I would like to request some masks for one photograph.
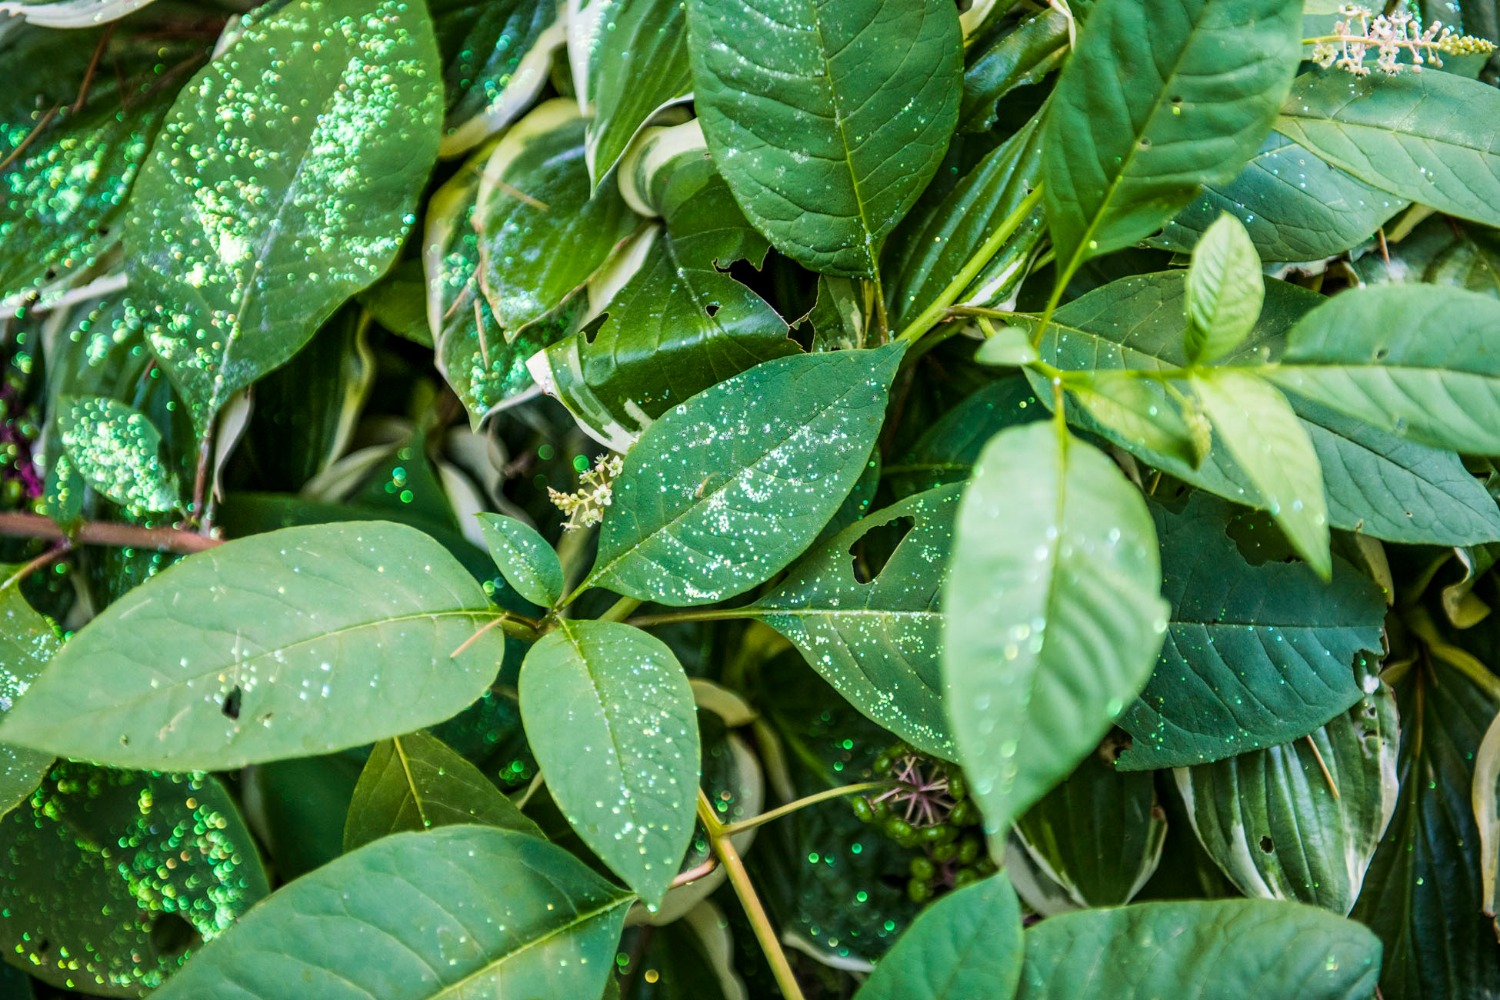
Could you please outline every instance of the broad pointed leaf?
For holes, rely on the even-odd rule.
[[[727,4],[711,0],[687,0],[695,105],[716,162],[750,221],[781,251],[812,270],[852,277],[874,277],[881,243],[914,203],[941,160],[957,119],[960,93],[961,45],[957,11],[949,0],[908,0],[896,4],[870,0],[764,0]]]
[[[561,601],[564,585],[563,570],[555,550],[533,528],[516,518],[495,514],[479,514],[480,526],[493,558],[502,575],[522,597],[543,608],[549,608]]]
[[[414,529],[378,520],[290,528],[234,541],[187,558],[119,599],[71,639],[5,720],[0,739],[122,767],[222,771],[255,762],[327,752],[406,732],[447,719],[487,690],[503,656],[503,636],[491,629],[456,657],[452,653],[495,615],[482,587],[441,545]]]
[[[19,588],[25,574],[18,574],[19,566],[0,564],[0,630],[0,713],[7,713],[57,652],[60,644],[53,626],[27,603]],[[35,790],[53,764],[53,755],[0,742],[0,814],[8,812]]]
[[[489,827],[453,826],[422,833],[401,833],[370,844],[284,887],[201,953],[156,994],[161,1000],[187,1000],[210,996],[250,1000],[371,1000],[457,1000],[466,996],[596,997],[605,987],[630,897],[560,848],[533,836]]]
[[[744,592],[784,568],[815,539],[863,472],[883,420],[889,386],[903,353],[902,344],[883,348],[796,356],[766,362],[693,397],[653,424],[626,457],[623,473],[614,481],[613,504],[601,528],[598,561],[587,582],[624,594],[669,605],[707,604]]]
[[[346,853],[393,833],[462,824],[488,825],[541,837],[541,830],[471,763],[432,735],[418,732],[381,741],[375,745],[354,789],[343,832],[343,848]]]
[[[1069,276],[1084,259],[1124,247],[1150,233],[1184,206],[1202,185],[1228,182],[1237,174],[1267,134],[1291,84],[1299,58],[1301,19],[1299,6],[1275,0],[1174,0],[1148,5],[1135,0],[1099,0],[1053,93],[1043,135],[1044,195],[1060,273]]]
[[[578,835],[650,905],[657,906],[677,873],[693,831],[699,769],[699,738],[692,693],[680,664],[665,644],[639,629],[616,622],[564,622],[533,646],[521,668],[520,703],[527,736],[553,797]]]
[[[1210,227],[1194,248],[1186,285],[1186,301],[1188,318],[1187,353],[1192,361],[1213,361],[1237,347],[1255,327],[1264,299],[1264,281],[1260,271],[1259,256],[1244,227],[1232,216],[1224,214]]]
[[[160,456],[161,435],[145,415],[125,404],[103,397],[59,400],[58,425],[62,440],[73,466],[88,484],[122,507],[145,511],[171,511],[181,506],[176,476],[164,466]]]
[[[1166,616],[1154,529],[1141,496],[1108,457],[1049,422],[1004,430],[985,447],[961,505],[953,553],[944,593],[944,694],[961,762],[991,833],[1000,833],[1064,777],[1098,744],[1118,713],[1146,682],[1160,647]]]
[[[244,31],[228,52],[196,76],[176,102],[132,193],[126,235],[131,292],[148,310],[147,332],[153,349],[185,397],[200,427],[206,426],[232,394],[289,359],[343,300],[380,277],[402,244],[437,149],[442,102],[438,52],[424,9],[390,0],[297,0],[248,14]]]

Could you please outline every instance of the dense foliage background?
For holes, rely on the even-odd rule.
[[[1500,174],[1500,21],[1493,0],[1352,7],[1314,0],[364,0],[0,0],[0,560],[0,995],[297,998],[988,998],[1500,996],[1495,896],[1500,853],[1500,590]]]

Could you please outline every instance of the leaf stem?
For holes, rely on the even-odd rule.
[[[643,602],[638,599],[630,597],[622,597],[597,618],[599,622],[625,622],[629,615],[639,607]]]
[[[842,786],[809,795],[771,810],[742,821],[723,826],[726,835],[732,836],[778,819],[812,805],[829,800],[892,787],[896,783],[886,780],[878,780]]]
[[[85,522],[69,532],[42,515],[19,512],[0,513],[0,535],[70,541],[76,543],[120,547],[134,547],[191,554],[215,547],[223,543],[221,539],[193,532],[167,528],[149,528],[132,525],[101,522]]]
[[[711,857],[705,862],[679,874],[669,883],[669,888],[677,888],[705,877],[719,867],[719,863],[716,857]]]
[[[1003,220],[932,303],[927,306],[915,319],[902,330],[896,340],[914,343],[946,316],[949,308],[1041,202],[1042,186],[1039,182],[1013,212]]]
[[[756,893],[742,860],[730,839],[727,828],[719,822],[708,799],[700,789],[697,806],[698,817],[707,832],[715,854],[723,865],[733,888],[738,897],[771,969],[774,977],[786,1000],[806,1000],[801,990],[764,908]]]
[[[627,624],[644,627],[682,622],[730,620],[757,617],[748,608],[737,609],[698,609],[638,616],[626,620]]]
[[[16,585],[33,573],[50,565],[69,553],[72,547],[66,538],[41,554],[18,568],[11,576],[0,583],[0,591],[6,590]]]

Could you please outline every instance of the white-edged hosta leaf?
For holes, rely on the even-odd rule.
[[[0,739],[118,767],[183,770],[230,770],[248,763],[325,753],[416,730],[449,718],[487,690],[503,657],[504,636],[491,629],[456,657],[451,655],[496,613],[480,585],[439,543],[411,527],[369,520],[296,527],[245,537],[185,558],[113,603],[68,642],[0,726]]]
[[[1301,904],[1260,899],[1147,903],[1064,914],[1044,920],[1025,933],[1025,960],[1018,1000],[1152,1000],[1156,998],[1272,996],[1286,1000],[1368,1000],[1380,974],[1381,943],[1369,930],[1352,920]]]
[[[1187,203],[1202,185],[1228,182],[1238,173],[1269,131],[1292,82],[1300,52],[1301,7],[1278,0],[1163,0],[1149,5],[1136,0],[1098,0],[1052,95],[1043,133],[1044,199],[1061,275],[1070,275],[1084,259],[1124,247],[1151,233]]]
[[[35,25],[51,29],[75,29],[95,27],[99,24],[116,21],[153,2],[153,0],[52,0],[48,2],[33,0],[0,0],[0,15],[16,15]]]
[[[58,400],[57,422],[62,444],[77,471],[89,485],[122,507],[144,511],[172,511],[182,506],[176,476],[164,466],[160,453],[161,435],[144,414],[123,403],[101,396]]]
[[[1480,840],[1479,852],[1481,866],[1483,911],[1493,918],[1500,914],[1500,714],[1497,714],[1486,730],[1475,756],[1472,803]]]
[[[515,518],[497,514],[479,514],[480,527],[493,558],[502,575],[521,596],[542,608],[550,608],[559,602],[563,596],[564,574],[556,552],[532,527]]]
[[[1418,284],[1377,286],[1336,296],[1306,315],[1290,332],[1281,362],[1266,374],[1282,387],[1390,433],[1441,448],[1484,454],[1500,453],[1500,353],[1493,349],[1500,324],[1500,300],[1463,289]]]
[[[1147,686],[1118,722],[1135,740],[1118,762],[1123,769],[1143,769],[1197,764],[1292,741],[1328,722],[1358,702],[1362,694],[1353,669],[1362,651],[1379,653],[1386,605],[1376,585],[1340,558],[1333,560],[1332,582],[1323,584],[1306,565],[1273,560],[1251,565],[1228,534],[1235,508],[1197,493],[1179,514],[1151,505],[1162,549],[1163,592],[1173,607],[1161,658]]]
[[[1023,947],[1020,904],[1006,874],[1000,873],[946,895],[924,911],[900,937],[856,995],[856,1000],[976,1000],[981,997],[1010,1000],[1020,979]]]
[[[1397,803],[1396,753],[1399,736],[1394,697],[1382,686],[1346,713],[1297,741],[1173,772],[1191,823],[1203,847],[1241,892],[1253,897],[1297,900],[1347,915],[1355,904],[1367,869]]]
[[[190,82],[176,101],[132,192],[125,235],[131,294],[148,311],[147,333],[152,347],[203,428],[234,393],[291,358],[338,305],[381,275],[403,243],[437,149],[442,105],[438,51],[425,10],[393,0],[295,0],[283,6],[252,11],[239,38]]]
[[[390,834],[464,824],[493,826],[541,837],[541,830],[473,764],[429,733],[419,732],[376,742],[354,788],[343,830],[343,851],[347,853]]]
[[[1224,214],[1210,226],[1194,248],[1185,288],[1188,320],[1186,347],[1189,358],[1195,362],[1214,361],[1235,348],[1249,335],[1257,320],[1264,300],[1264,285],[1258,253],[1243,225],[1233,216]]]
[[[748,218],[781,252],[814,271],[850,277],[873,277],[881,243],[914,203],[941,161],[957,119],[961,86],[961,40],[956,7],[948,0],[818,0],[753,0],[729,5],[711,0],[687,0],[695,106],[716,162]]]
[[[1491,226],[1500,225],[1500,95],[1493,86],[1446,72],[1413,72],[1357,78],[1341,72],[1313,71],[1298,77],[1274,128],[1330,163],[1393,195]]]
[[[623,472],[614,480],[612,504],[601,528],[597,564],[586,582],[626,595],[675,606],[712,603],[744,592],[782,570],[820,534],[864,471],[883,422],[889,388],[904,352],[904,344],[884,348],[801,355],[768,361],[692,397],[651,425],[625,458]]]
[[[451,158],[469,150],[519,117],[547,83],[553,56],[565,39],[559,4],[542,0],[431,0],[429,7],[443,60],[447,112],[440,155]]]
[[[792,641],[817,671],[861,712],[919,750],[949,760],[956,756],[943,704],[940,652],[942,614],[938,607],[943,570],[947,564],[960,487],[948,486],[915,495],[859,520],[796,565],[776,589],[740,613],[760,619]],[[872,529],[911,520],[911,526],[873,579],[863,580],[855,575],[849,554]]]
[[[1326,580],[1332,571],[1326,497],[1319,458],[1308,433],[1281,392],[1254,372],[1221,367],[1192,376],[1191,384],[1221,443],[1258,489],[1268,509],[1299,554]]]
[[[156,994],[162,1000],[308,1000],[458,1000],[465,997],[595,997],[604,992],[630,897],[559,847],[537,837],[491,827],[451,826],[422,833],[397,833],[340,858],[284,886],[193,959]]]
[[[593,190],[584,159],[585,122],[572,101],[558,97],[540,105],[505,133],[479,165],[479,185],[473,220],[481,235],[479,283],[500,324],[510,337],[553,312],[595,273],[618,243],[637,225],[611,179]]]
[[[1106,455],[1048,422],[1003,430],[984,448],[960,507],[952,556],[942,598],[944,696],[959,757],[991,834],[1004,832],[1016,818],[1065,777],[1093,749],[1150,676],[1166,623],[1155,531],[1142,496]]]
[[[60,645],[56,632],[48,620],[30,606],[19,589],[24,576],[18,575],[19,566],[0,564],[0,716],[9,711],[55,654]],[[0,815],[8,811],[26,798],[38,785],[51,767],[53,755],[0,742]]]
[[[691,688],[679,662],[664,643],[640,629],[614,622],[562,622],[529,650],[519,675],[520,706],[527,737],[555,802],[583,841],[651,906],[658,906],[681,864],[693,832],[700,765],[698,724]]]

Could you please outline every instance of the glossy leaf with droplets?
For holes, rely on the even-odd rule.
[[[89,485],[122,507],[144,511],[172,511],[183,506],[176,477],[161,460],[161,435],[145,415],[123,403],[103,397],[86,397],[74,399],[61,398],[57,421],[63,445],[75,470]]]
[[[556,552],[531,526],[515,518],[497,514],[479,514],[480,526],[498,570],[521,596],[542,608],[550,608],[562,599],[565,575]]]

